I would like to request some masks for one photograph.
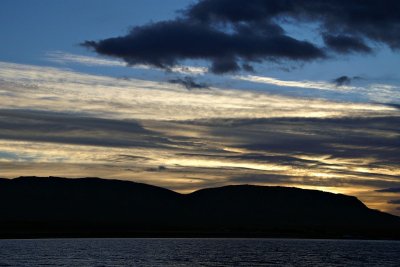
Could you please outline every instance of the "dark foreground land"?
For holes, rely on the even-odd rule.
[[[313,238],[400,239],[400,218],[386,213],[369,209],[355,197],[312,190],[282,187],[270,187],[243,185],[199,190],[190,194],[180,194],[163,188],[132,182],[91,178],[76,179],[54,178],[22,177],[14,179],[0,179],[0,238],[90,237],[288,237]]]

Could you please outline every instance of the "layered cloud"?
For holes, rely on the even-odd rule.
[[[22,175],[61,175],[69,177],[90,176],[125,179],[157,184],[184,192],[211,186],[243,183],[294,186],[357,195],[371,207],[392,211],[393,204],[388,203],[393,197],[386,188],[398,188],[400,183],[398,165],[399,149],[399,117],[309,119],[305,118],[239,119],[216,119],[185,121],[176,121],[103,119],[64,113],[24,110],[0,110],[0,122],[4,126],[0,132],[0,165],[2,169],[2,176],[11,177]]]
[[[104,118],[132,119],[185,120],[219,118],[253,118],[294,117],[308,117],[377,116],[396,114],[397,108],[393,106],[364,103],[338,102],[318,99],[289,97],[257,92],[214,88],[210,87],[206,90],[188,90],[175,84],[132,79],[126,80],[109,77],[84,74],[62,69],[5,63],[0,63],[0,81],[1,85],[0,94],[3,109],[15,108],[22,109],[26,108],[62,112],[71,112]]]
[[[102,55],[119,58],[131,65],[144,64],[168,70],[186,60],[203,60],[211,62],[210,70],[218,74],[243,70],[253,70],[251,64],[266,61],[308,61],[324,59],[336,54],[365,53],[372,53],[377,45],[383,44],[398,52],[400,46],[400,19],[398,15],[400,8],[398,1],[394,0],[375,1],[343,0],[314,1],[302,0],[267,0],[201,0],[182,11],[180,16],[174,20],[163,21],[135,27],[126,35],[97,41],[89,40],[82,44]],[[315,31],[318,37],[310,40],[297,39],[284,29],[287,23],[302,25],[307,24],[317,25]]]
[[[55,175],[71,177],[87,176],[126,179],[156,184],[184,192],[204,187],[237,183],[254,183],[268,185],[288,185],[357,195],[370,206],[394,212],[396,206],[387,202],[399,198],[389,192],[379,191],[388,188],[397,189],[400,183],[398,170],[400,113],[397,106],[366,103],[338,102],[324,100],[273,95],[261,92],[215,88],[188,90],[176,84],[138,80],[128,80],[85,74],[62,69],[5,63],[0,63],[0,97],[2,104],[0,111],[0,160],[1,176],[8,177],[23,175]],[[328,82],[330,90],[353,90],[344,86],[339,89]],[[267,81],[280,84],[286,81],[277,80]]]

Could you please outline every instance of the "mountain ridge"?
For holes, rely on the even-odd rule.
[[[103,179],[95,177],[78,178],[42,177],[26,176],[13,179],[0,179],[0,237],[103,237],[169,236],[178,237],[194,236],[205,237],[223,236],[230,237],[296,237],[319,238],[341,238],[345,237],[387,239],[400,239],[400,217],[370,209],[354,196],[292,187],[245,185],[230,185],[221,187],[201,189],[188,194],[181,194],[171,190],[147,184],[128,181]]]

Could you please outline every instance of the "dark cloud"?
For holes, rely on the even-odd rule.
[[[378,190],[376,190],[377,192],[392,193],[400,193],[400,187],[395,187],[391,188],[387,188]]]
[[[340,77],[339,77],[333,80],[333,83],[337,85],[336,86],[350,85],[350,84],[352,80],[353,79],[347,76],[342,76]]]
[[[91,41],[85,41],[84,46],[91,48],[100,54],[122,58],[129,64],[146,64],[165,69],[169,69],[183,60],[190,59],[199,59],[211,61],[211,71],[215,73],[222,73],[238,71],[241,67],[238,62],[242,61],[246,62],[251,61],[255,62],[266,59],[276,59],[309,60],[323,57],[324,53],[317,46],[305,41],[300,41],[285,35],[272,35],[253,32],[246,34],[239,32],[230,33],[216,29],[208,25],[182,20],[155,23],[140,27],[136,27],[126,36],[102,40],[97,42]],[[249,69],[246,63],[245,68]]]
[[[242,65],[242,69],[245,71],[250,72],[254,72],[254,67],[251,65],[247,63],[243,63]]]
[[[166,147],[171,141],[151,131],[144,129],[138,122],[131,120],[116,120],[88,117],[82,115],[44,111],[24,110],[0,110],[0,139],[32,141],[71,144],[88,145],[110,147]]]
[[[122,162],[131,161],[136,162],[134,161],[139,161],[141,162],[149,160],[151,158],[139,156],[134,155],[130,155],[120,154],[119,156],[118,154],[114,160],[116,162],[120,161]]]
[[[396,200],[391,200],[387,202],[390,204],[400,204],[400,199],[394,199]]]
[[[199,83],[195,81],[192,77],[190,77],[186,76],[188,77],[180,78],[171,79],[167,82],[174,84],[178,84],[183,86],[187,89],[189,90],[192,89],[204,89],[208,88],[208,85],[204,83]]]
[[[345,75],[337,78],[332,81],[336,86],[341,87],[339,86],[350,85],[353,81],[360,80],[363,78],[356,76],[352,77],[346,76]]]
[[[86,41],[83,45],[94,50],[99,54],[121,58],[129,64],[146,64],[160,68],[168,69],[184,60],[205,60],[211,62],[210,70],[218,74],[242,70],[253,71],[251,64],[266,61],[306,61],[324,58],[327,52],[346,54],[355,52],[370,53],[374,51],[370,45],[374,43],[385,44],[394,50],[400,49],[400,2],[396,0],[316,0],[312,1],[306,0],[201,0],[182,11],[180,16],[174,20],[157,22],[133,28],[127,35],[98,41]],[[298,24],[311,22],[320,25],[319,33],[326,45],[325,50],[311,42],[295,39],[287,34],[280,23],[284,21],[292,21]]]
[[[191,6],[186,12],[187,17],[208,23],[221,21],[227,23],[252,23],[252,25],[262,25],[267,21],[280,21],[288,18],[298,22],[317,22],[321,24],[320,30],[322,34],[328,32],[337,36],[345,36],[359,39],[362,42],[360,37],[364,37],[374,41],[385,43],[394,49],[400,48],[400,34],[399,30],[400,18],[399,14],[400,4],[397,0],[384,0],[380,1],[370,0],[286,0],[250,0],[246,1],[238,0],[202,0]]]
[[[366,45],[362,39],[356,37],[341,35],[337,36],[329,35],[325,35],[324,37],[324,41],[326,45],[334,51],[338,53],[342,53],[344,54],[354,52],[360,52],[369,53],[373,50],[368,46]]]
[[[162,165],[161,165],[156,168],[150,168],[146,169],[146,171],[153,172],[162,172],[168,170],[168,168]]]

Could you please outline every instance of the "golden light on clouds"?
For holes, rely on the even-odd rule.
[[[90,75],[62,69],[5,63],[0,63],[0,98],[2,105],[0,112],[0,176],[9,178],[25,175],[78,177],[91,176],[138,181],[166,187],[182,192],[188,192],[205,187],[247,183],[266,185],[292,186],[355,195],[372,207],[394,212],[394,206],[387,203],[391,196],[374,191],[387,187],[399,186],[400,171],[398,162],[399,150],[398,146],[400,113],[395,106],[366,103],[338,102],[319,99],[299,98],[253,91],[214,88],[194,90],[187,90],[174,84],[150,81],[117,79],[111,77]],[[298,82],[289,86],[303,86]],[[262,81],[280,83],[274,80]]]

